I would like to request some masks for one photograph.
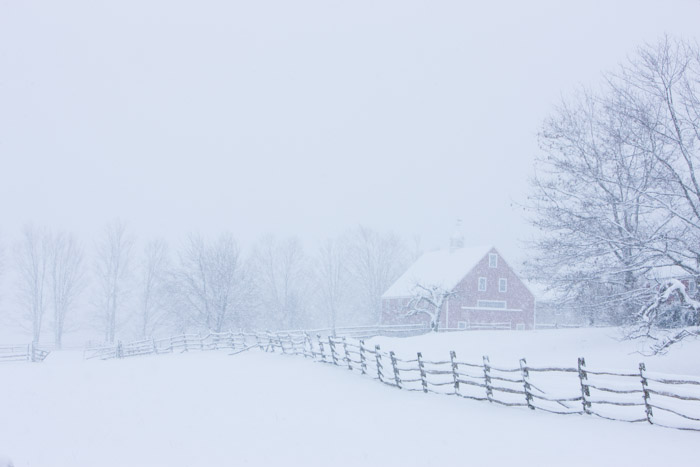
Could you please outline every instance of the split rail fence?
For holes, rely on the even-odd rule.
[[[41,362],[47,357],[50,352],[39,348],[32,344],[25,345],[4,345],[0,346],[0,362],[22,361]]]
[[[512,407],[522,407],[561,415],[584,415],[633,423],[643,423],[683,430],[700,431],[700,381],[648,372],[642,362],[635,371],[596,370],[587,368],[584,358],[579,358],[575,367],[532,367],[523,358],[517,367],[505,367],[492,364],[487,355],[479,362],[460,361],[454,351],[441,360],[426,359],[420,351],[412,358],[399,357],[394,351],[384,352],[379,345],[369,346],[362,340],[304,332],[262,333],[225,332],[203,335],[185,334],[164,339],[152,339],[85,350],[85,358],[106,359],[197,350],[227,350],[234,354],[253,349],[301,356],[356,372],[398,389],[449,395]]]

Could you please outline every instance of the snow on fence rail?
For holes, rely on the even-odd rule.
[[[579,358],[575,367],[538,367],[528,365],[526,359],[521,359],[517,367],[504,367],[492,364],[486,355],[481,362],[460,361],[453,350],[444,360],[428,360],[419,351],[414,358],[401,358],[392,351],[383,351],[378,344],[370,348],[364,341],[300,331],[279,333],[235,333],[231,331],[204,335],[185,334],[164,339],[151,339],[86,350],[85,357],[107,359],[152,354],[223,349],[234,354],[256,348],[262,351],[304,356],[315,361],[343,367],[399,389],[449,395],[507,406],[521,407],[564,415],[585,415],[633,423],[645,423],[682,430],[700,431],[700,381],[647,372],[643,362],[633,371],[587,369],[584,358]]]
[[[46,350],[41,349],[30,343],[26,345],[4,345],[0,346],[0,362],[23,361],[42,362],[50,352]]]

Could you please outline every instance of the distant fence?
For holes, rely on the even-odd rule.
[[[534,329],[562,329],[585,328],[604,328],[615,327],[615,325],[609,324],[596,324],[574,323],[535,323]]]
[[[674,429],[700,431],[700,381],[647,372],[643,362],[634,372],[587,369],[584,358],[579,358],[576,367],[531,367],[521,358],[518,367],[510,368],[493,365],[485,355],[480,363],[459,361],[454,351],[444,360],[427,360],[420,351],[415,358],[401,358],[393,352],[382,351],[379,345],[368,347],[363,340],[351,341],[347,338],[298,331],[281,333],[210,333],[205,336],[186,334],[165,339],[153,339],[85,350],[85,357],[107,359],[152,354],[223,349],[234,354],[256,348],[263,351],[302,356],[321,362],[343,367],[400,389],[450,395],[508,406],[524,407],[562,415],[585,415],[633,423],[647,423]]]
[[[6,345],[0,346],[0,362],[22,361],[41,362],[47,357],[50,352],[39,348],[32,344],[25,345]]]
[[[424,334],[431,332],[431,328],[426,324],[399,324],[395,325],[375,325],[344,327],[311,329],[303,331],[312,335],[319,334],[323,336],[333,335],[338,336],[344,336],[354,338],[367,338],[380,336],[391,337],[407,337]],[[471,330],[513,330],[512,321],[505,321],[503,322],[464,322],[463,327],[451,328],[446,328],[442,327],[437,330],[440,332],[447,332]],[[298,330],[278,331],[280,333],[298,333]]]

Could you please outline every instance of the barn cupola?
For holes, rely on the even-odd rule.
[[[454,231],[450,239],[450,253],[456,250],[464,247],[464,233],[462,221],[461,219],[457,219]]]

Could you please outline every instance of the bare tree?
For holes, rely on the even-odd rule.
[[[619,112],[626,121],[653,137],[639,148],[653,156],[660,170],[659,178],[664,181],[653,190],[645,190],[643,194],[647,202],[670,219],[663,238],[654,245],[657,253],[664,258],[663,265],[676,266],[697,277],[700,273],[700,181],[696,173],[700,160],[700,49],[696,43],[666,37],[655,44],[648,44],[640,48],[636,57],[631,60],[609,81],[619,102]]]
[[[430,320],[430,329],[438,333],[442,311],[449,299],[457,294],[457,292],[447,290],[443,287],[438,285],[430,285],[416,284],[414,288],[414,295],[406,305],[407,317],[423,314],[427,315]]]
[[[531,245],[538,254],[528,264],[529,275],[559,291],[561,300],[569,301],[592,320],[598,316],[615,323],[629,321],[648,298],[649,292],[645,275],[653,267],[655,254],[650,248],[664,233],[669,219],[647,203],[644,194],[658,187],[658,164],[654,156],[639,146],[654,139],[654,134],[640,132],[625,119],[619,117],[619,106],[614,97],[584,92],[571,102],[566,102],[546,121],[540,134],[540,144],[545,155],[537,159],[538,175],[531,180],[532,192],[529,201],[532,222],[541,234]]]
[[[347,261],[348,269],[357,285],[361,295],[361,305],[369,315],[367,319],[374,323],[379,323],[381,315],[381,296],[405,269],[408,255],[403,241],[397,236],[391,233],[381,234],[365,227],[360,226],[347,236],[348,252]]]
[[[48,300],[48,284],[50,269],[50,235],[47,229],[37,228],[32,225],[28,225],[23,228],[22,237],[15,251],[19,281],[18,288],[21,302],[26,306],[26,315],[32,326],[32,338],[34,343],[38,343],[40,338],[43,320]]]
[[[349,273],[345,264],[345,259],[346,255],[345,250],[338,240],[332,239],[327,239],[319,248],[316,257],[316,261],[315,280],[325,314],[329,317],[332,330],[334,336],[336,329],[339,311],[342,305],[348,298]]]
[[[131,255],[134,242],[133,237],[126,233],[126,225],[122,222],[117,220],[107,225],[104,230],[102,238],[98,241],[96,251],[95,276],[99,292],[99,299],[104,321],[105,340],[111,343],[115,340],[118,322],[118,317],[127,293],[127,282],[130,278],[131,272]]]
[[[59,233],[50,240],[50,278],[53,306],[53,322],[54,340],[56,348],[61,349],[66,317],[77,299],[84,285],[83,254],[83,248],[72,234]]]
[[[162,240],[153,240],[145,246],[139,272],[139,306],[138,310],[139,320],[139,330],[142,337],[146,337],[152,334],[165,318],[167,313],[168,285],[169,262],[167,244]]]
[[[273,236],[265,236],[258,243],[253,252],[251,261],[255,279],[256,290],[262,306],[262,313],[273,320],[276,325],[269,323],[267,327],[285,327],[289,329],[297,328],[300,324],[306,301],[306,286],[308,282],[307,261],[300,242],[295,238],[291,238],[281,241],[276,240]]]
[[[657,43],[645,45],[615,73],[609,75],[601,92],[564,107],[545,124],[541,139],[547,156],[539,161],[546,170],[535,178],[531,208],[536,214],[533,222],[544,234],[534,243],[541,256],[530,265],[541,277],[549,278],[562,290],[608,309],[617,309],[631,329],[630,337],[642,335],[652,338],[661,327],[697,325],[700,315],[696,304],[678,277],[685,276],[697,284],[700,273],[700,182],[695,171],[700,161],[700,50],[697,44],[666,37]],[[663,349],[691,334],[684,330],[655,347]],[[656,271],[670,268],[676,276],[656,281]]]
[[[175,274],[175,286],[180,308],[186,314],[181,319],[189,320],[199,327],[219,332],[227,327],[240,327],[244,325],[245,313],[251,303],[251,284],[233,235],[223,234],[215,241],[208,243],[199,235],[191,235],[180,255],[180,262]]]

